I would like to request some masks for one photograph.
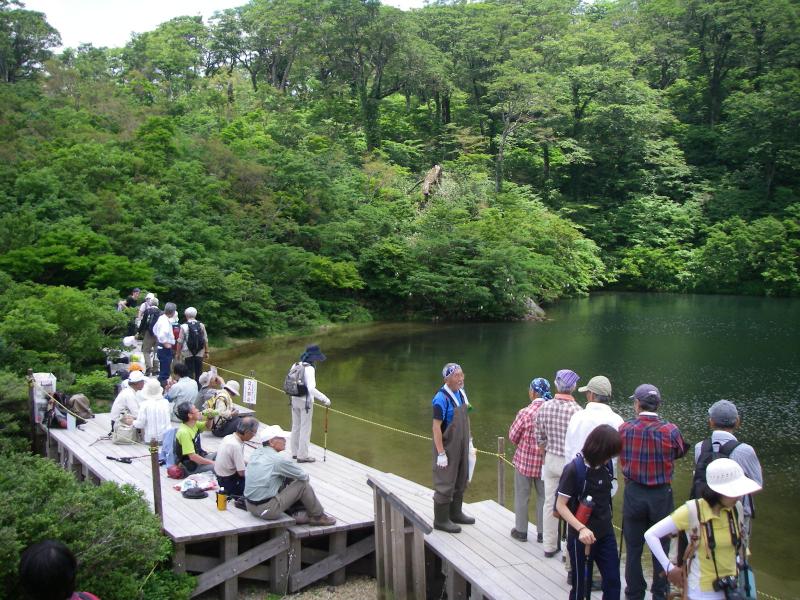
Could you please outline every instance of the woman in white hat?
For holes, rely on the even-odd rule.
[[[706,484],[702,487],[701,499],[689,501],[646,531],[645,540],[653,554],[663,567],[670,583],[683,588],[685,596],[692,600],[722,600],[735,595],[738,575],[737,554],[745,556],[746,550],[742,532],[744,512],[740,501],[742,497],[760,490],[761,486],[753,480],[746,477],[740,465],[729,458],[719,458],[709,463],[706,473]],[[679,567],[670,562],[661,545],[660,538],[684,532],[690,540],[683,566]],[[744,598],[744,592],[737,597]]]

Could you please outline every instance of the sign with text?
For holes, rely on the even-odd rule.
[[[242,401],[246,404],[255,405],[257,397],[257,381],[254,379],[245,378],[243,382]]]

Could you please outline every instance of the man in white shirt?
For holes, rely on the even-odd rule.
[[[170,370],[174,354],[174,347],[176,343],[171,321],[175,318],[177,311],[176,303],[168,302],[165,305],[164,312],[158,319],[153,329],[157,342],[157,355],[159,362],[159,374],[158,379],[163,387],[170,376]]]
[[[259,423],[254,417],[244,417],[237,422],[236,431],[224,437],[218,449],[214,465],[214,471],[219,485],[228,496],[240,496],[244,494],[246,462],[244,458],[244,444],[252,439],[257,434]]]
[[[141,371],[136,370],[131,372],[128,378],[128,386],[123,387],[113,402],[110,413],[111,425],[113,431],[115,421],[119,420],[124,414],[129,414],[135,418],[137,417],[139,409],[139,400],[136,393],[142,389],[146,379]]]
[[[171,409],[169,403],[162,395],[162,389],[157,379],[148,377],[139,396],[140,402],[138,416],[130,424],[139,429],[143,430],[143,439],[146,444],[154,439],[160,444],[164,434],[171,427],[170,418]]]
[[[578,391],[586,394],[587,402],[585,409],[576,413],[570,418],[565,441],[565,459],[570,462],[582,449],[587,437],[597,426],[605,424],[617,429],[625,421],[622,417],[613,411],[609,405],[612,394],[612,387],[609,378],[599,375],[590,379],[586,386],[580,387]],[[615,480],[613,484],[612,495],[616,492],[617,485]],[[614,462],[615,477],[617,461],[615,457]]]

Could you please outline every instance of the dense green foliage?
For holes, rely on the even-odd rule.
[[[179,17],[133,37],[122,49],[82,47],[51,55],[58,38],[43,15],[3,0],[0,4],[0,63],[5,71],[0,93],[0,352],[9,369],[48,365],[63,375],[89,369],[98,348],[119,334],[128,315],[113,315],[113,300],[136,284],[182,306],[195,305],[214,335],[257,336],[333,321],[359,321],[374,318],[514,319],[524,316],[532,305],[610,285],[633,289],[795,295],[800,291],[800,126],[798,4],[793,0],[659,0],[438,2],[408,13],[368,0],[256,0],[218,14],[206,25],[197,17]],[[443,180],[427,198],[418,183],[433,164],[443,165]]]
[[[0,483],[4,492],[0,501],[0,530],[4,542],[0,548],[0,598],[18,598],[20,590],[16,572],[21,552],[30,544],[46,539],[58,539],[67,544],[77,557],[80,565],[78,583],[78,589],[89,589],[104,599],[130,600],[140,598],[188,598],[194,587],[193,579],[185,575],[177,575],[168,570],[151,571],[167,559],[171,551],[171,542],[161,531],[160,523],[138,491],[128,486],[121,487],[108,483],[97,486],[90,483],[78,483],[72,475],[53,462],[37,456],[0,454]]]

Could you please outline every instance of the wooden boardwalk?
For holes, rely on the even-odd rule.
[[[323,463],[323,449],[312,444],[311,453],[318,461],[303,465],[326,512],[337,518],[337,523],[329,527],[299,526],[289,516],[276,521],[263,521],[229,504],[227,511],[218,511],[213,493],[201,500],[188,500],[172,487],[181,482],[167,478],[165,467],[160,468],[165,533],[175,542],[174,569],[199,574],[196,595],[217,586],[223,599],[237,598],[239,577],[267,582],[275,593],[294,592],[325,578],[333,585],[344,582],[347,570],[357,562],[374,570],[375,537],[374,532],[375,506],[372,489],[367,485],[367,478],[379,481],[428,523],[433,521],[432,489],[391,474],[381,472],[329,450]],[[434,530],[425,537],[426,552],[435,556],[427,575],[446,579],[450,598],[563,600],[567,595],[566,572],[560,558],[545,558],[533,528],[528,532],[530,542],[520,543],[508,535],[515,521],[512,512],[489,500],[465,505],[465,511],[477,518],[476,525],[462,527],[461,534],[453,535]],[[129,484],[141,490],[146,501],[154,503],[150,457],[134,458],[132,465],[116,462],[106,457],[139,457],[150,454],[145,445],[116,445],[102,438],[110,429],[109,414],[101,414],[76,431],[50,430],[46,452],[81,479]],[[221,440],[204,432],[203,448],[214,452]],[[246,456],[254,451],[247,446]]]

